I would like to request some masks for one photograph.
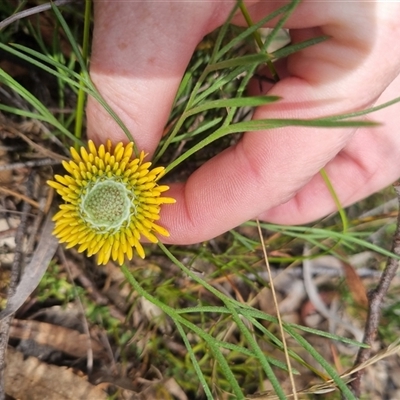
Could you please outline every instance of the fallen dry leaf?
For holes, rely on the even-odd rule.
[[[7,366],[5,372],[5,390],[8,395],[20,400],[107,400],[107,394],[101,389],[91,384],[84,378],[75,375],[71,369],[46,364],[34,357],[29,357],[24,359],[24,355],[12,348],[8,348],[7,355]]]
[[[70,355],[79,358],[86,357],[89,346],[92,350],[95,358],[106,356],[106,352],[98,341],[92,338],[91,338],[89,343],[87,335],[75,330],[43,322],[31,320],[20,320],[14,319],[11,324],[10,331],[10,337],[21,339],[31,339],[39,344],[46,345]]]
[[[355,302],[362,307],[366,309],[368,308],[368,300],[367,296],[366,289],[360,277],[356,271],[351,264],[342,261],[342,266],[344,271],[345,277],[348,287]]]
[[[0,320],[1,320],[13,314],[17,311],[36,288],[43,276],[58,246],[58,241],[52,234],[54,224],[51,219],[53,214],[49,213],[47,216],[38,245],[30,262],[24,269],[24,273],[18,285],[14,295],[10,299],[9,298],[5,309],[0,312]]]
[[[1,167],[5,165],[9,162],[9,158],[7,152],[1,148],[1,141],[0,143],[0,184],[2,185],[6,185],[11,183],[12,181],[12,171],[10,170],[5,170],[1,169]]]

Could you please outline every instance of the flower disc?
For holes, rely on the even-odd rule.
[[[134,205],[130,198],[129,193],[124,184],[108,179],[104,181],[97,181],[90,189],[86,187],[86,193],[80,205],[80,214],[85,216],[86,221],[94,227],[103,227],[105,231],[111,232],[119,229],[126,220],[130,217],[131,207],[131,202],[134,211]]]

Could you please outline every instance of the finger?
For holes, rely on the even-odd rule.
[[[226,12],[218,14],[220,18],[215,18],[215,9],[220,6],[211,3],[197,4],[195,10],[191,4],[168,2],[142,2],[136,3],[107,1],[96,1],[95,6],[95,24],[90,71],[92,79],[105,100],[123,121],[133,136],[139,149],[152,153],[160,140],[163,128],[167,121],[178,86],[195,47],[205,34],[222,22],[224,17],[231,7],[230,3],[225,5]],[[127,138],[115,122],[97,102],[90,98],[87,109],[88,131],[89,138],[103,143],[109,138],[114,142],[122,141],[127,142]]]
[[[269,132],[262,138],[260,133],[253,134],[259,138],[257,145],[246,146],[246,140],[241,141],[238,145],[228,149],[205,164],[191,176],[185,184],[172,186],[169,195],[177,199],[176,205],[163,208],[161,223],[171,232],[170,243],[187,244],[209,239],[261,214],[265,210],[276,206],[287,201],[303,186],[332,158],[343,148],[348,139],[348,132],[341,130],[333,135],[332,131],[322,130],[318,133],[320,139],[315,141],[315,132],[309,129],[286,129]],[[312,154],[319,155],[310,160]]]
[[[400,119],[400,105],[398,103],[369,115],[373,120],[382,123],[379,127],[368,129],[360,129],[339,155],[326,166],[326,171],[335,191],[338,196],[342,206],[347,206],[387,186],[400,177],[400,137],[399,133]],[[326,185],[320,175],[316,175],[299,193],[287,203],[271,209],[260,215],[261,219],[280,224],[303,224],[325,216],[337,210]],[[396,79],[382,95],[377,104],[382,104],[399,96],[400,90],[400,75]]]
[[[373,98],[375,101],[382,92],[382,84],[388,85],[398,73],[398,65],[397,58],[400,51],[400,43],[395,39],[400,32],[400,27],[398,23],[400,4],[396,3],[383,5],[373,2],[367,3],[360,1],[356,1],[340,5],[336,2],[317,2],[310,0],[305,0],[300,3],[284,26],[289,29],[293,44],[323,35],[329,37],[328,42],[309,47],[292,55],[288,58],[287,73],[292,76],[303,80],[315,87],[319,87],[322,97],[326,100],[327,90],[332,99],[340,99],[341,106],[350,109],[369,105],[368,101]],[[269,6],[264,2],[259,2],[250,8],[253,14],[254,21],[260,19],[265,13],[264,8]],[[274,26],[275,19],[267,25]],[[358,90],[348,90],[357,86]]]
[[[190,177],[186,184],[174,186],[172,193],[177,199],[177,205],[165,208],[161,220],[171,233],[171,243],[190,243],[208,239],[261,214],[266,210],[288,201],[348,144],[355,130],[343,129],[318,129],[290,127],[272,131],[247,133],[239,144],[227,150],[204,165]],[[366,17],[364,21],[373,37],[367,34],[363,38],[358,29],[353,32],[352,25],[341,9],[331,10],[333,14],[320,29],[332,36],[331,40],[305,50],[301,56],[295,55],[289,59],[288,66],[289,76],[276,84],[270,92],[284,98],[280,103],[260,108],[255,112],[255,118],[311,118],[359,109],[374,102],[397,72],[398,63],[382,63],[382,73],[377,77],[375,68],[366,68],[365,63],[380,64],[382,57],[390,49],[386,39],[392,35],[389,31],[397,17],[386,10],[377,16],[371,7],[366,15],[359,4],[358,12]],[[391,48],[395,61],[399,60],[400,47],[396,44]],[[365,82],[372,82],[370,90],[365,89]],[[350,25],[342,25],[342,16]],[[345,69],[347,59],[351,68]],[[380,17],[389,25],[381,24]]]

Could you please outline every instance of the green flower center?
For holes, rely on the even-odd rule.
[[[81,210],[84,215],[84,219],[94,227],[109,231],[114,229],[118,230],[124,222],[130,218],[131,210],[131,204],[130,193],[127,189],[124,184],[109,180],[100,182],[96,182],[92,187],[88,188],[81,204]]]

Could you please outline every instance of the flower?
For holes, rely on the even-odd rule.
[[[140,241],[142,235],[153,243],[159,242],[155,234],[169,236],[168,231],[154,222],[159,219],[160,208],[162,204],[175,203],[175,199],[161,196],[170,187],[156,183],[164,174],[164,167],[150,168],[152,162],[144,162],[145,152],[141,152],[138,158],[132,159],[133,143],[126,145],[118,143],[114,149],[109,139],[105,145],[100,145],[97,149],[93,141],[88,142],[88,152],[84,147],[80,147],[80,155],[74,148],[70,149],[72,158],[70,162],[63,161],[63,165],[69,175],[55,175],[55,181],[46,182],[60,194],[64,202],[53,218],[55,225],[53,233],[61,243],[67,243],[67,248],[78,246],[78,252],[87,251],[88,256],[98,254],[97,264],[106,264],[110,258],[122,265],[125,258],[132,259],[134,248],[140,257],[145,258],[145,253]]]

